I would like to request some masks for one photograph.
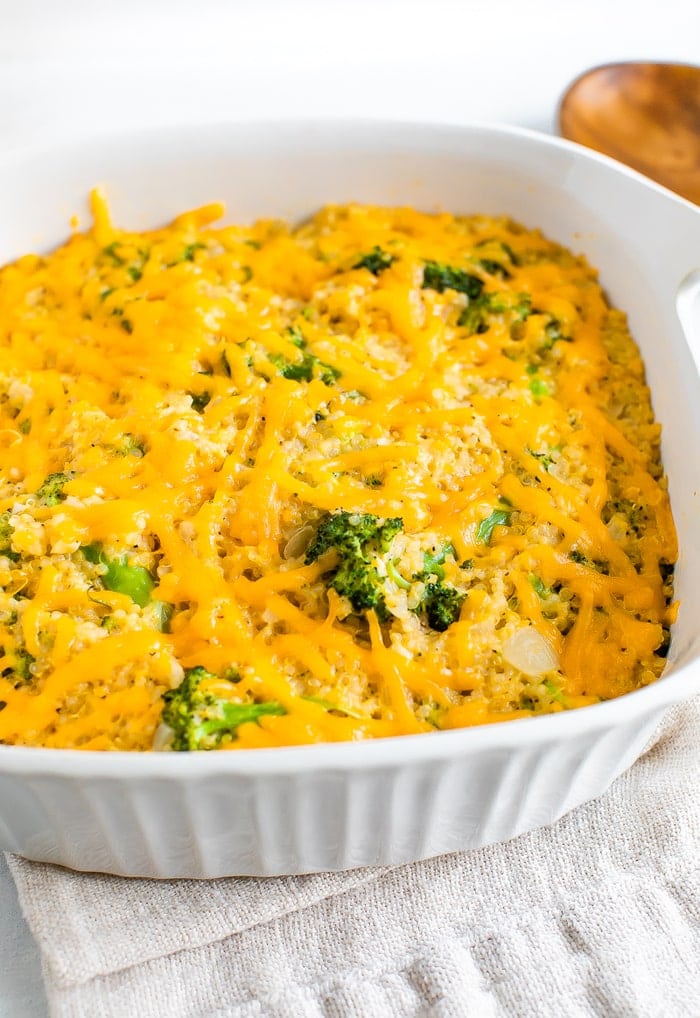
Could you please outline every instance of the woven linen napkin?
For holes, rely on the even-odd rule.
[[[138,1018],[258,1018],[371,1018],[414,1016],[442,1018],[589,1018],[699,1018],[700,998],[700,700],[671,711],[653,747],[599,799],[576,810],[555,824],[504,844],[400,867],[288,878],[158,882],[79,874],[10,857],[23,911],[40,948],[51,1014],[59,1016]]]

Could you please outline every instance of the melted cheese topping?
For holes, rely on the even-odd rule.
[[[673,616],[671,578],[676,542],[643,367],[622,313],[610,309],[587,262],[509,220],[360,206],[328,207],[296,230],[276,221],[213,229],[222,209],[215,205],[182,215],[162,231],[131,233],[114,228],[100,195],[94,195],[94,225],[45,258],[29,254],[0,271],[0,740],[6,743],[98,749],[144,749],[172,745],[172,730],[161,725],[164,697],[193,668],[207,669],[209,690],[231,704],[269,706],[205,747],[239,748],[378,737],[477,724],[572,708],[624,693],[660,675]],[[361,609],[334,578],[334,552],[309,560],[308,548],[327,516],[341,511],[403,521],[389,545],[368,553],[384,610]],[[436,625],[427,605],[437,589],[452,591],[453,617]]]

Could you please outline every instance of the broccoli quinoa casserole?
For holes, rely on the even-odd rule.
[[[327,207],[297,229],[277,220],[217,228],[218,204],[181,215],[164,229],[134,234],[113,227],[102,196],[93,194],[93,225],[47,256],[26,255],[0,271],[0,740],[4,744],[108,750],[203,750],[263,747],[420,733],[564,711],[624,694],[659,677],[668,650],[676,540],[644,369],[622,312],[611,309],[587,261],[508,219],[356,205]]]

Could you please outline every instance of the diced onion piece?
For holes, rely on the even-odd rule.
[[[292,533],[282,552],[283,559],[287,560],[297,558],[304,554],[309,545],[314,532],[314,528],[308,524]]]
[[[531,625],[520,629],[509,638],[503,646],[502,653],[505,660],[512,666],[527,675],[535,677],[558,668],[559,664],[557,654],[544,637]]]
[[[158,752],[170,749],[173,735],[173,731],[168,725],[161,723],[157,728],[154,734],[153,744],[152,749]]]

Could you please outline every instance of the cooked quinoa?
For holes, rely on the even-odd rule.
[[[48,256],[27,255],[0,270],[0,741],[12,744],[118,750],[248,748],[427,732],[572,709],[624,694],[659,677],[668,648],[676,541],[644,368],[622,312],[610,308],[587,261],[506,218],[428,214],[405,208],[330,205],[297,229],[278,221],[214,228],[220,205],[185,213],[161,231],[130,233],[113,227],[101,196],[93,195],[94,225]]]

